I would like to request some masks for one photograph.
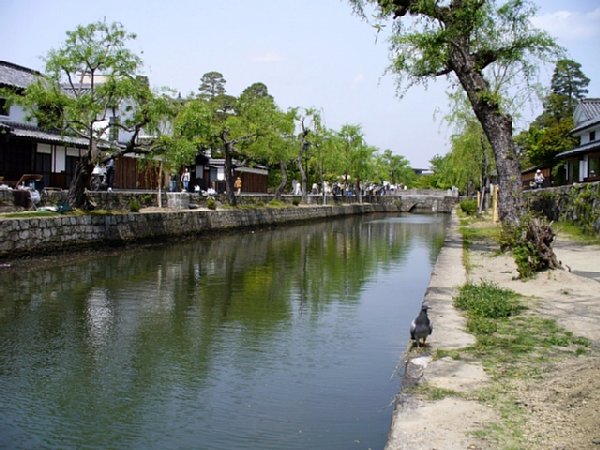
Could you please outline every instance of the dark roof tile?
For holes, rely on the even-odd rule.
[[[0,86],[11,87],[20,89],[24,89],[26,88],[39,77],[42,76],[39,72],[7,61],[0,61]]]

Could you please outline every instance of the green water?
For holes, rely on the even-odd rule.
[[[408,325],[417,312],[444,235],[448,217],[438,215],[373,215],[299,226],[207,237],[202,239],[75,260],[66,256],[51,268],[17,273],[0,272],[0,448],[234,449],[383,449],[391,419],[392,401],[399,388],[398,364],[408,339]]]

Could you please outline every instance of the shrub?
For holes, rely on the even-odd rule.
[[[140,203],[136,200],[138,199],[131,199],[129,202],[129,208],[131,212],[139,212],[140,208],[141,208]]]
[[[208,197],[207,200],[207,208],[211,210],[216,210],[217,206],[217,204],[216,200],[212,197]]]
[[[525,308],[518,302],[518,294],[511,290],[501,288],[490,282],[484,281],[481,285],[467,284],[461,287],[459,294],[454,300],[454,303],[457,308],[467,311],[469,317],[476,316],[489,319],[508,317],[516,314]]]
[[[477,213],[478,209],[477,200],[473,199],[468,199],[460,201],[460,206],[463,212],[464,212],[468,215],[473,215]]]
[[[297,198],[295,198],[292,200],[292,204],[295,206],[298,206],[301,202],[301,200]]]

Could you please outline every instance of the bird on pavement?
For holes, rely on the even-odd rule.
[[[410,331],[411,339],[416,342],[418,348],[422,345],[425,346],[425,342],[427,337],[432,333],[433,327],[430,321],[427,312],[429,308],[427,304],[422,304],[421,310],[419,314],[412,322],[410,327]]]

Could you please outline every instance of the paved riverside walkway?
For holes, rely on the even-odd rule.
[[[481,426],[482,419],[488,418],[492,421],[495,417],[494,412],[476,402],[453,398],[447,398],[437,401],[425,401],[401,393],[393,415],[392,423],[386,450],[412,449],[467,449],[472,441],[467,433],[471,430]],[[427,341],[430,351],[436,348],[448,349],[466,347],[473,344],[475,340],[473,336],[465,331],[466,321],[452,306],[452,299],[459,287],[465,283],[467,279],[463,261],[462,239],[459,233],[457,216],[453,214],[451,227],[436,262],[424,300],[430,307],[429,315],[435,329]],[[478,385],[487,378],[481,365],[450,361],[446,358],[435,361],[429,356],[417,356],[409,360],[406,369],[405,382],[427,381],[435,386],[458,391]]]
[[[451,229],[437,260],[424,301],[430,305],[430,315],[434,328],[426,351],[412,350],[407,363],[404,384],[425,383],[432,387],[465,393],[479,389],[487,384],[489,380],[480,363],[454,360],[447,358],[433,360],[429,355],[441,348],[448,349],[466,347],[474,343],[474,337],[465,331],[467,321],[452,307],[452,298],[467,280],[476,283],[486,280],[528,297],[535,296],[530,308],[534,313],[557,320],[558,324],[577,335],[589,338],[594,353],[600,346],[600,246],[579,244],[559,237],[554,246],[557,256],[572,271],[550,271],[538,274],[533,280],[523,281],[516,279],[517,273],[511,255],[499,255],[491,248],[471,249],[469,257],[471,269],[467,275],[464,267],[462,241],[458,228],[458,218],[453,214]],[[594,393],[599,382],[594,374],[600,365],[600,360],[592,354],[591,358],[572,361],[577,367],[548,368],[548,376],[556,377],[549,380],[535,380],[541,387],[526,399],[533,406],[529,413],[526,440],[530,449],[555,448],[600,448],[595,442],[600,436],[600,417],[597,413],[600,401],[600,395]],[[401,391],[394,411],[386,450],[410,449],[417,450],[492,449],[491,445],[475,437],[472,432],[499,420],[498,413],[487,405],[455,396],[445,396],[439,400],[430,400]],[[585,397],[584,410],[566,411],[567,402],[574,389],[583,389],[578,393]],[[550,390],[565,397],[565,404],[553,404],[553,400],[545,397]],[[573,373],[585,378],[581,381],[581,387],[564,385]],[[535,389],[528,385],[524,394]],[[598,437],[593,433],[597,424]],[[571,446],[578,439],[577,447]],[[585,391],[586,382],[590,392]],[[565,446],[552,446],[559,443]]]

